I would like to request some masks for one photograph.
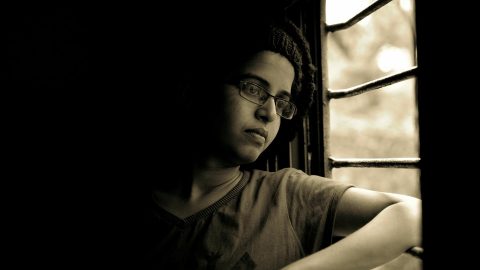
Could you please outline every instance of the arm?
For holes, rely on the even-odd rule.
[[[289,265],[283,269],[320,269],[324,270],[333,269],[371,269],[395,258],[411,247],[421,245],[421,201],[408,196],[378,192],[356,188],[350,188],[344,194],[338,206],[334,228],[334,234],[344,236],[350,234],[349,236],[326,248]]]

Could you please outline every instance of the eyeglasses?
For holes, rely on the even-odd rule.
[[[271,95],[265,88],[260,85],[247,81],[239,81],[239,95],[249,101],[258,105],[264,105],[267,101],[269,97],[273,97],[276,107],[276,113],[280,116],[286,119],[292,119],[296,112],[296,108],[295,104],[287,100]]]

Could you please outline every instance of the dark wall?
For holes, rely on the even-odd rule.
[[[472,130],[472,126],[477,126],[478,100],[470,98],[477,84],[477,76],[474,70],[467,67],[466,63],[478,58],[478,51],[475,44],[470,42],[470,34],[475,32],[472,28],[475,15],[469,14],[469,10],[476,10],[466,5],[447,4],[433,5],[424,1],[416,1],[419,79],[418,84],[419,119],[420,125],[421,187],[424,210],[424,269],[460,269],[469,268],[478,263],[478,255],[475,248],[477,241],[478,221],[471,216],[478,212],[476,181],[478,170],[477,160],[475,156],[478,152],[478,139],[477,132]]]

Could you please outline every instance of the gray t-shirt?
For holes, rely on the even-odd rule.
[[[288,264],[331,244],[332,232],[336,207],[344,191],[350,186],[336,181],[317,176],[310,176],[297,169],[288,168],[273,172],[254,170],[245,172],[243,177],[233,189],[217,202],[195,214],[184,219],[180,219],[153,203],[149,213],[149,228],[150,249],[146,257],[146,263],[153,269],[278,269]]]

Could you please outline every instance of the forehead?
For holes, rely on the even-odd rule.
[[[269,85],[272,91],[283,90],[290,92],[293,82],[295,74],[293,65],[283,56],[281,54],[269,51],[263,51],[256,54],[251,58],[241,67],[239,75],[246,74],[252,74],[265,80]]]

